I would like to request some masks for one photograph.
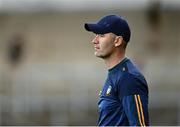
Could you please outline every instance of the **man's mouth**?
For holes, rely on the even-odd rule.
[[[94,47],[95,50],[99,50],[101,48],[97,46],[94,46]]]

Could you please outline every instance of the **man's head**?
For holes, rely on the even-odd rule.
[[[115,15],[109,15],[107,16],[106,16],[101,19],[96,23],[85,23],[85,25],[84,26],[87,31],[90,31],[96,34],[95,38],[92,41],[94,45],[95,51],[95,55],[98,57],[102,58],[106,58],[110,56],[113,53],[117,51],[119,51],[118,52],[122,50],[125,51],[126,46],[130,39],[130,35],[131,33],[128,24],[125,19],[119,16]]]

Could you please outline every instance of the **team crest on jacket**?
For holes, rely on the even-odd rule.
[[[106,92],[106,96],[109,96],[111,92],[112,86],[110,84]]]

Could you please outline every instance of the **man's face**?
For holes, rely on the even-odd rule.
[[[95,38],[92,40],[92,41],[94,45],[95,53],[94,52],[95,56],[102,58],[104,58],[104,59],[110,56],[113,52],[115,48],[114,44],[115,36],[115,35],[111,33],[106,33],[108,34],[96,34]]]

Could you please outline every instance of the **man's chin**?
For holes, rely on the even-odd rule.
[[[99,58],[104,58],[104,56],[97,53],[95,53],[95,56]]]
[[[96,52],[94,53],[96,57],[104,59],[108,58],[110,55],[111,54],[104,55],[106,54],[102,55],[104,54],[100,54]]]
[[[97,57],[101,58],[101,55],[95,52],[94,55]]]

